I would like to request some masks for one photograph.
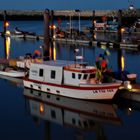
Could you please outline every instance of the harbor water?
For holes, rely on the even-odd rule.
[[[1,112],[0,117],[0,139],[3,140],[48,140],[60,140],[64,139],[71,140],[93,140],[93,139],[97,140],[101,139],[102,140],[123,140],[140,139],[140,135],[139,131],[140,127],[140,102],[132,101],[124,99],[118,99],[111,102],[106,103],[102,102],[76,101],[77,100],[61,97],[57,97],[53,95],[47,95],[47,102],[42,101],[38,93],[24,88],[23,85],[22,80],[18,79],[12,79],[0,78],[0,108]],[[104,53],[104,49],[93,46],[72,45],[56,42],[52,42],[56,53],[55,56],[56,59],[67,60],[74,60],[74,49],[79,48],[79,53],[83,55],[85,61],[94,66],[96,58],[100,53]],[[16,38],[11,37],[10,40],[9,58],[17,58],[23,56],[27,53],[32,53],[36,50],[42,51],[41,45],[43,44],[43,40],[39,40]],[[125,69],[131,73],[137,73],[137,82],[140,83],[140,51],[126,50],[122,50],[125,60]],[[38,34],[43,34],[44,26],[42,21],[11,21],[9,29],[11,32],[15,27],[19,27],[23,30],[34,32]],[[112,49],[106,49],[111,53],[107,58],[110,66],[114,71],[118,71],[118,50]],[[1,36],[0,41],[0,58],[4,57],[4,40]],[[83,21],[82,26],[87,25],[87,23]],[[35,95],[35,99],[29,95]],[[70,25],[65,23],[65,27]],[[41,96],[44,93],[40,93]]]

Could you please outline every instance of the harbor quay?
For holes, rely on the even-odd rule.
[[[63,19],[70,17],[68,16],[73,16],[71,17],[75,18],[79,17],[79,13],[81,19],[90,19],[94,16],[98,18],[100,18],[104,16],[112,18],[111,17],[117,16],[118,10],[86,10],[81,10],[75,9],[77,10],[51,10],[54,14],[54,18],[61,17]],[[7,14],[7,19],[10,20],[43,20],[43,14],[44,10],[6,10]],[[123,17],[127,18],[140,18],[140,9],[133,9],[135,10],[125,9],[127,10],[122,10],[123,12]],[[0,10],[0,20],[3,20],[3,16],[4,10]]]

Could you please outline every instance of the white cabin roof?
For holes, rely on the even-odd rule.
[[[36,64],[40,64],[44,65],[55,66],[62,67],[70,65],[75,64],[75,61],[59,60],[51,60],[49,61],[45,61],[37,63],[33,63]],[[82,62],[83,65],[84,64],[88,64],[86,62]],[[81,62],[76,62],[76,64],[80,64]]]

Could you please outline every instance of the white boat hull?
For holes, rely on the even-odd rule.
[[[0,75],[11,77],[20,78],[25,76],[25,72],[23,72],[12,70],[8,70],[10,71],[0,71]]]
[[[87,86],[82,87],[80,86],[78,87],[74,86],[62,85],[46,83],[41,82],[33,80],[24,79],[23,81],[24,87],[25,87],[41,91],[58,95],[74,98],[80,99],[93,100],[109,100],[113,98],[117,91],[119,86],[120,86],[120,83],[116,83],[102,84],[98,84]]]

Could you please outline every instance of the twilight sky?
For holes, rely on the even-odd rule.
[[[129,7],[129,4],[133,4],[135,8],[140,8],[140,0],[0,0],[0,10],[15,10],[13,9],[20,10],[43,10],[47,8],[48,9],[53,10],[58,9],[56,10],[77,9],[84,10],[105,9],[125,9]]]

